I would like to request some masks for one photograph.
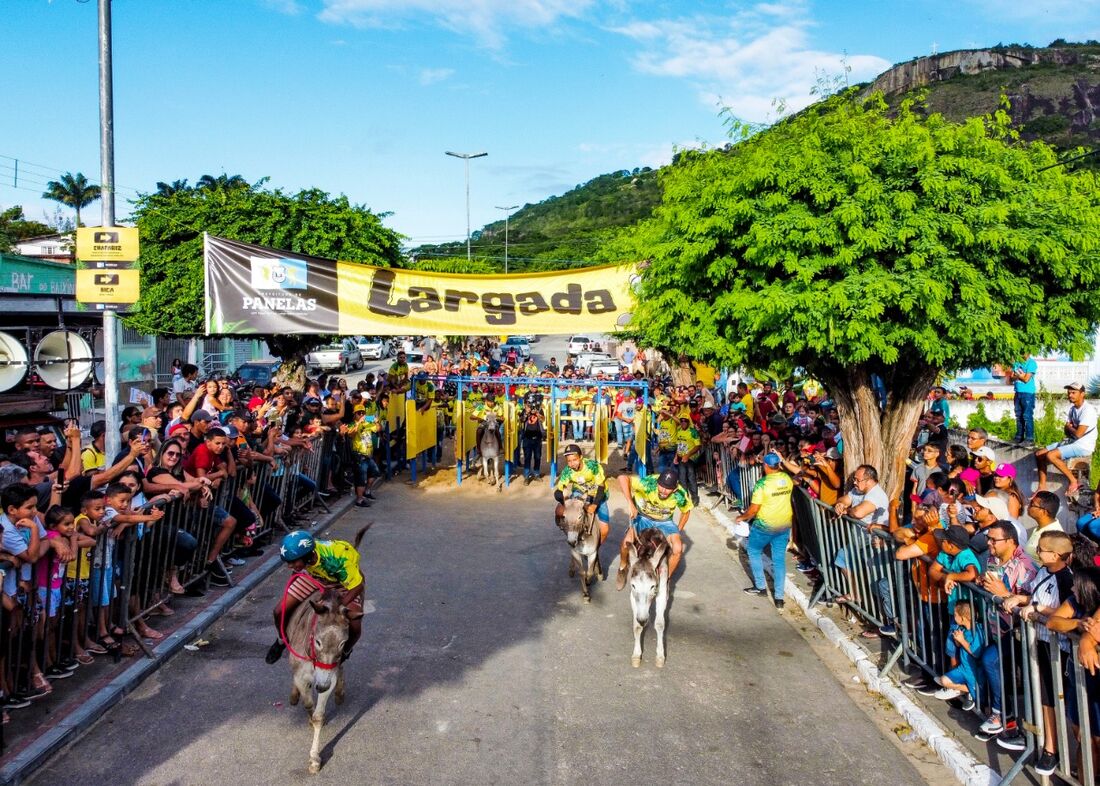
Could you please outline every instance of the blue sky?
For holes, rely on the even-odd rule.
[[[723,141],[716,103],[721,100],[746,120],[767,120],[774,97],[796,108],[808,103],[816,72],[838,73],[845,56],[854,82],[870,78],[893,63],[931,52],[1015,42],[1045,45],[1055,38],[1100,39],[1100,0],[906,0],[773,0],[769,2],[635,2],[614,0],[114,0],[116,160],[120,218],[129,211],[124,199],[164,181],[228,172],[290,190],[315,186],[392,215],[386,222],[418,244],[465,237],[463,162],[444,156],[444,150],[489,152],[471,164],[471,207],[473,228],[504,216],[495,206],[536,202],[607,171],[667,163],[675,147]],[[64,171],[82,171],[93,181],[99,174],[95,0],[0,0],[4,23],[0,56],[7,110],[0,134],[0,208],[23,203],[30,218],[40,219],[54,205],[39,198],[44,182]],[[21,159],[19,188],[13,187],[13,158]],[[97,224],[98,205],[85,214]]]

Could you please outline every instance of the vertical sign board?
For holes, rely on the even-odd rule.
[[[77,230],[76,255],[78,260],[88,267],[76,271],[76,298],[78,302],[94,306],[97,310],[112,309],[138,302],[140,292],[140,272],[131,266],[139,257],[139,237],[137,227],[82,227]]]

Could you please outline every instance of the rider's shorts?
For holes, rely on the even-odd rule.
[[[655,520],[639,515],[632,523],[632,527],[637,534],[649,529],[656,528],[667,537],[681,534],[680,530],[671,519],[662,521]]]

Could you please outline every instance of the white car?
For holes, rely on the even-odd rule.
[[[363,358],[381,360],[389,357],[394,354],[393,347],[389,339],[381,337],[360,337],[357,342],[358,348]]]
[[[308,353],[306,357],[306,366],[311,369],[330,370],[338,370],[345,374],[354,369],[360,369],[364,368],[364,362],[356,341],[350,338],[342,338]]]
[[[569,339],[568,346],[568,353],[572,355],[577,355],[587,350],[590,343],[592,343],[589,337],[582,335],[574,335]]]
[[[524,336],[530,344],[538,343],[540,339],[539,335],[528,335]]]
[[[529,359],[531,355],[529,343],[525,336],[509,336],[506,342],[500,347],[502,356],[506,357],[509,351],[514,348],[518,355],[520,361],[525,361]]]
[[[586,373],[591,373],[590,368],[594,363],[601,362],[617,362],[613,357],[606,353],[590,352],[581,352],[577,357],[574,363],[576,368]]]
[[[610,378],[618,377],[621,372],[622,368],[618,361],[612,358],[607,360],[601,359],[597,359],[592,361],[589,366],[587,372],[590,377],[594,377],[601,372],[606,376]]]
[[[407,364],[411,373],[414,373],[423,367],[425,360],[425,354],[419,350],[406,351],[406,358]]]

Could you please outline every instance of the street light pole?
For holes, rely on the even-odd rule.
[[[470,206],[469,163],[470,159],[488,156],[487,152],[469,153],[458,153],[449,151],[445,151],[446,155],[458,158],[463,159],[465,163],[466,208],[466,235],[467,257],[469,263],[471,260],[471,248],[470,239],[471,235],[470,222]]]
[[[98,0],[99,97],[100,129],[102,227],[115,226],[114,142],[113,133],[113,76],[112,57],[111,0]],[[108,457],[116,456],[120,448],[120,427],[118,407],[117,350],[117,322],[115,312],[110,308],[105,308],[103,314],[104,417],[106,422],[105,451]]]
[[[515,205],[511,206],[496,206],[497,209],[506,211],[505,220],[505,231],[504,254],[504,272],[506,276],[508,273],[508,235],[510,211],[517,209],[520,205]]]

